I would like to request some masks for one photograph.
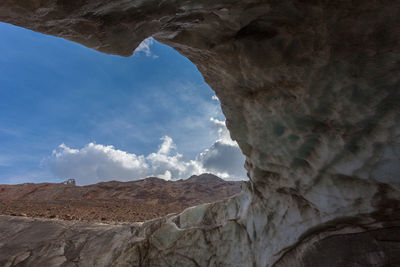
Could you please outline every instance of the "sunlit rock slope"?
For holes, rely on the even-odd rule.
[[[242,0],[133,1],[77,0],[5,0],[0,5],[0,20],[74,41],[103,52],[128,56],[143,39],[150,36],[174,48],[195,63],[220,100],[232,138],[236,140],[246,157],[246,167],[250,180],[242,194],[228,201],[193,208],[177,216],[148,223],[132,230],[133,242],[120,241],[121,246],[128,246],[126,257],[111,257],[119,250],[113,245],[101,265],[166,266],[365,266],[399,266],[400,243],[398,239],[400,216],[400,103],[399,99],[400,59],[400,0],[360,1]],[[72,262],[66,257],[65,265],[95,264],[86,253]],[[46,249],[41,249],[42,259],[55,256]],[[93,242],[90,246],[103,246],[104,242]],[[110,235],[120,235],[118,229]]]

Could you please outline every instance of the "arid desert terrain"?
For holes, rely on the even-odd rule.
[[[142,221],[164,216],[171,213],[177,213],[191,206],[222,200],[240,192],[241,182],[226,181],[216,176],[209,174],[204,174],[197,176],[193,176],[186,180],[168,181],[154,177],[150,177],[142,180],[127,182],[113,181],[84,186],[78,186],[73,183],[51,183],[8,185],[0,185],[0,214],[4,215],[47,218],[69,220],[124,222],[131,222]]]

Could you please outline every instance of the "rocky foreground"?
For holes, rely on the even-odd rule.
[[[193,176],[186,180],[168,181],[154,177],[150,177],[139,181],[123,182],[113,181],[84,186],[77,186],[73,184],[61,183],[52,183],[9,185],[0,185],[0,214],[5,215],[69,220],[128,222],[134,222],[152,219],[172,213],[177,213],[191,206],[225,199],[239,192],[242,182],[226,181],[211,174],[203,174],[199,176]]]

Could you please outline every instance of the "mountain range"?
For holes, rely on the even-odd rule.
[[[0,185],[0,214],[17,216],[38,217],[69,220],[100,221],[112,221],[123,222],[142,221],[166,215],[170,213],[177,213],[188,207],[204,203],[213,202],[227,198],[240,192],[241,181],[226,181],[212,174],[201,174],[184,180],[168,181],[155,177],[149,177],[141,180],[125,182],[112,181],[83,186],[76,186],[74,180],[70,179],[62,183],[43,183],[37,184],[29,183],[14,185]]]

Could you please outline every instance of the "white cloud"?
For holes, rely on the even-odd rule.
[[[146,55],[148,57],[158,58],[158,56],[154,54],[151,50],[151,46],[153,45],[154,41],[155,40],[151,37],[149,37],[142,41],[136,49],[135,48],[134,54],[137,54],[135,55],[142,53]]]
[[[145,156],[127,152],[117,149],[112,146],[90,143],[80,149],[74,149],[70,148],[64,144],[60,145],[57,150],[53,151],[52,157],[47,162],[47,164],[54,175],[64,178],[75,178],[81,184],[87,184],[110,180],[117,180],[124,181],[141,179],[150,176],[155,176],[166,179],[177,178],[185,178],[189,176],[193,173],[201,173],[202,171],[197,162],[192,160],[185,160],[182,155],[174,151],[175,145],[170,137],[165,136],[161,145],[158,151]]]
[[[205,169],[209,172],[213,173],[219,176],[224,179],[237,180],[245,179],[246,175],[246,172],[244,168],[244,163],[245,159],[237,143],[230,138],[230,133],[226,127],[225,122],[214,118],[210,118],[210,120],[213,124],[214,128],[216,128],[218,132],[219,137],[217,141],[215,141],[213,145],[198,155],[196,159],[201,165]]]
[[[238,147],[237,143],[231,139],[230,134],[227,128],[226,127],[225,122],[211,117],[210,120],[212,123],[214,128],[218,131],[218,135],[219,137],[217,141],[218,142],[231,146]]]
[[[212,100],[218,101],[219,103],[219,98],[215,95],[213,95],[212,98]]]
[[[79,184],[87,184],[96,183],[101,181],[114,180],[127,181],[140,179],[151,176],[155,176],[167,180],[185,179],[194,174],[200,174],[206,172],[214,173],[224,179],[231,180],[237,180],[246,179],[246,174],[244,168],[244,157],[236,143],[230,139],[229,134],[224,122],[211,117],[211,122],[219,134],[219,139],[207,149],[201,153],[193,160],[188,159],[184,156],[177,152],[177,148],[171,137],[165,136],[161,138],[162,142],[157,152],[151,153],[148,155],[138,155],[119,150],[112,146],[90,143],[80,149],[75,149],[62,144],[57,149],[53,151],[52,156],[46,160],[46,164],[52,173],[58,177],[65,179],[70,178],[75,178]]]
[[[176,149],[176,145],[173,142],[172,138],[169,137],[169,136],[165,136],[160,139],[164,141],[163,142],[160,147],[158,151],[159,155],[160,154],[168,155],[171,151]]]

